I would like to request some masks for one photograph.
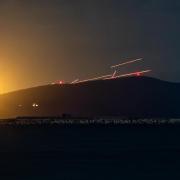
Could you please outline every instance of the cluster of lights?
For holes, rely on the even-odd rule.
[[[34,108],[38,108],[39,106],[39,104],[35,103],[34,102],[31,106]],[[21,108],[24,106],[21,104],[19,104],[18,107]]]
[[[34,103],[33,102],[32,107],[36,108],[40,106],[36,103]]]

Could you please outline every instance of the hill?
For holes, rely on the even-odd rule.
[[[180,109],[179,111],[180,98],[179,94],[180,90],[180,83],[171,83],[148,77],[130,77],[111,80],[102,80],[76,84],[53,85],[49,85],[27,89],[5,94],[0,96],[0,118],[14,117],[19,116],[60,116],[65,113],[74,116],[111,116],[134,117],[142,117],[151,118],[160,117],[165,118],[172,117],[170,118],[180,117]]]

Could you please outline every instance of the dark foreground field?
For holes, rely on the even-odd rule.
[[[134,126],[130,125],[114,126],[68,126],[49,126],[44,126],[4,127],[0,127],[0,180],[10,180],[8,179],[19,180],[82,180],[86,180],[127,179],[180,179],[180,126],[172,125],[150,126]]]

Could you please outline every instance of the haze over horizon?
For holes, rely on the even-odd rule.
[[[180,63],[179,59],[180,35],[179,37],[180,25],[179,21],[180,15],[180,0],[154,0],[150,1],[138,0],[76,0],[54,0],[50,1],[44,0],[1,0],[0,5],[0,93],[2,93],[39,85],[50,83],[59,79],[66,81],[72,81],[77,78],[83,79],[103,74],[108,74],[112,72],[108,66],[125,61],[127,59],[143,57],[144,61],[136,64],[123,67],[120,72],[124,73],[146,69],[151,69],[154,71],[149,75],[160,79],[175,82],[180,82]]]

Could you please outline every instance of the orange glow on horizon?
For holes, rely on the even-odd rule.
[[[12,67],[13,66],[6,67],[8,66],[1,66],[0,69],[0,94],[2,94],[13,91],[17,89],[19,89],[20,79],[20,78],[15,71],[15,70],[17,71],[14,66]]]
[[[9,83],[11,82],[8,81],[8,77],[0,77],[0,94],[2,94],[12,91],[13,87],[13,85]]]

